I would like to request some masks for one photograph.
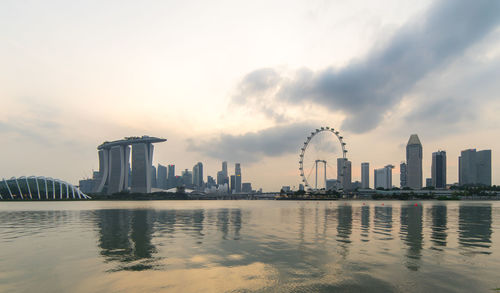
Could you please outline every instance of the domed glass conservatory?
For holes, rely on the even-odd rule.
[[[57,179],[49,178],[41,176],[31,176],[27,177],[23,176],[18,178],[14,177],[7,179],[2,179],[0,182],[0,200],[62,200],[85,199],[89,199],[91,198],[79,190],[80,189],[67,182]]]

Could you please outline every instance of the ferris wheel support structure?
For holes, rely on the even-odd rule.
[[[337,174],[338,179],[342,182],[344,177],[346,167],[345,162],[347,158],[347,153],[346,144],[343,140],[343,136],[341,136],[339,132],[333,128],[327,126],[325,127],[321,127],[312,132],[306,139],[306,140],[301,148],[301,151],[299,157],[299,169],[303,184],[305,189],[312,189],[305,175],[304,170],[304,156],[311,141],[314,137],[320,133],[325,132],[331,133],[336,136],[339,142],[341,148],[342,164],[341,168],[337,168],[340,170],[340,174]],[[324,173],[325,181],[326,186],[326,160],[315,160],[316,176],[315,189],[317,189],[317,167],[318,163],[324,163],[325,169],[325,175]]]

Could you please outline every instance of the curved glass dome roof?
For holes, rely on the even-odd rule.
[[[27,177],[23,176],[18,178],[14,177],[7,179],[2,179],[0,182],[0,200],[59,200],[88,199],[92,198],[80,191],[80,189],[67,182],[61,180],[48,177],[38,176],[31,176]]]

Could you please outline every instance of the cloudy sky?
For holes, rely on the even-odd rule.
[[[424,178],[430,176],[431,153],[440,149],[448,151],[448,183],[457,182],[457,159],[461,149],[493,149],[493,184],[500,184],[500,81],[500,0],[415,1],[411,0],[360,1],[259,1],[76,1],[58,0],[33,1],[3,0],[0,5],[0,176],[45,175],[76,183],[98,167],[96,146],[104,141],[145,134],[167,138],[166,143],[156,145],[154,163],[175,164],[178,173],[200,161],[205,164],[205,175],[215,176],[222,160],[227,160],[233,173],[235,161],[242,163],[244,181],[267,190],[277,190],[283,185],[299,186],[298,155],[303,142],[310,131],[320,126],[333,126],[343,134],[353,166],[353,179],[360,179],[360,163],[366,161],[376,168],[389,164],[398,165],[405,157],[405,145],[411,133],[418,133],[424,149]],[[399,167],[394,170],[393,183],[399,185]]]

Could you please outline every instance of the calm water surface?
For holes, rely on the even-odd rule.
[[[0,203],[0,292],[7,292],[313,292],[494,292],[500,285],[500,202],[448,202],[350,201],[322,202],[266,201],[142,201],[138,202],[44,202]]]

